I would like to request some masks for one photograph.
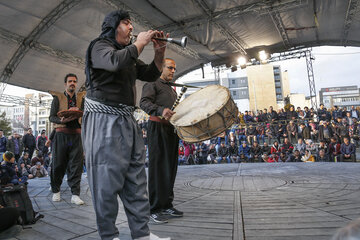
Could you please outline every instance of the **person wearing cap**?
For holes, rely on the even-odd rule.
[[[141,130],[133,117],[136,96],[135,85],[136,79],[151,82],[157,80],[161,74],[166,46],[165,42],[153,39],[153,37],[165,38],[164,33],[154,30],[139,33],[135,42],[131,43],[133,27],[129,12],[122,10],[110,12],[104,19],[100,36],[91,42],[86,53],[86,91],[85,108],[83,119],[82,135],[89,185],[91,191],[94,209],[96,214],[97,227],[100,237],[105,240],[119,239],[119,232],[115,224],[118,212],[118,195],[122,199],[132,238],[139,240],[167,240],[171,238],[160,238],[150,232],[148,225],[150,210],[148,197],[145,167],[145,149]],[[155,53],[153,62],[148,65],[138,59],[145,46],[152,42]]]
[[[3,154],[3,162],[1,163],[0,172],[0,185],[6,185],[11,183],[14,184],[26,183],[27,181],[27,177],[25,176],[18,176],[15,170],[15,156],[12,152],[8,151]]]
[[[41,152],[42,152],[45,145],[45,144],[48,140],[47,136],[44,134],[46,133],[45,130],[42,130],[41,133],[41,135],[37,137],[36,142],[36,149]]]

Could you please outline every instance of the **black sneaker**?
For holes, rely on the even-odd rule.
[[[174,217],[183,217],[183,212],[180,211],[174,208],[168,208],[170,209],[163,210],[161,213],[164,215],[168,215]]]
[[[150,217],[150,223],[157,224],[163,224],[168,223],[167,218],[160,213],[153,213],[155,214],[151,214]]]

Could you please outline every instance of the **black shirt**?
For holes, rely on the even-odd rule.
[[[147,114],[155,116],[162,116],[163,110],[168,107],[170,110],[176,100],[177,96],[176,91],[170,86],[168,82],[160,78],[154,82],[146,83],[143,87],[142,96],[140,102],[140,106]]]
[[[136,46],[132,44],[118,49],[110,40],[103,39],[95,43],[91,52],[91,58],[92,66],[91,71],[92,87],[86,84],[87,98],[112,106],[118,106],[118,104],[124,104],[130,106],[135,106],[136,91],[135,84],[136,79],[152,82],[156,80],[161,74],[158,70],[154,62],[148,65],[138,59],[138,52]]]

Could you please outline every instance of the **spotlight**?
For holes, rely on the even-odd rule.
[[[233,72],[237,71],[237,66],[232,66],[231,68],[231,72]]]
[[[263,51],[259,51],[259,57],[261,61],[266,61],[268,58],[268,52],[267,54],[265,50],[261,50]]]
[[[246,65],[247,61],[247,59],[243,56],[242,56],[237,59],[239,60],[237,60],[239,65],[242,66]]]

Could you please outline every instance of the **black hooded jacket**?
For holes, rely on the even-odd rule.
[[[152,82],[157,80],[161,74],[153,61],[149,66],[138,59],[138,52],[136,46],[130,43],[128,46],[123,46],[116,42],[115,37],[115,31],[121,20],[130,19],[129,15],[126,11],[118,10],[110,13],[106,16],[102,25],[102,32],[99,37],[91,42],[87,51],[86,58],[86,87],[87,93],[86,97],[99,102],[112,106],[117,106],[123,104],[130,106],[135,106],[136,94],[135,83],[136,79]]]

